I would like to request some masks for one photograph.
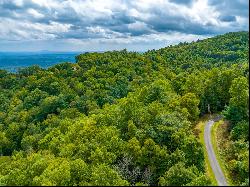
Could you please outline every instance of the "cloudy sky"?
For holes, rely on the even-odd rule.
[[[36,51],[40,50],[61,51],[102,51],[127,48],[129,50],[143,51],[155,48],[159,48],[184,41],[190,41],[201,39],[228,32],[236,31],[249,30],[248,18],[249,14],[249,5],[248,0],[0,0],[0,51]]]

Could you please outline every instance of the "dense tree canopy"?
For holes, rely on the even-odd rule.
[[[230,130],[232,141],[229,160],[232,173],[236,176],[239,184],[248,184],[248,144],[249,99],[248,90],[248,45],[249,41],[248,32],[230,33],[200,41],[180,44],[156,50],[152,50],[142,54],[125,50],[100,53],[85,53],[76,57],[77,63],[62,63],[46,69],[35,66],[21,69],[15,74],[0,69],[0,185],[210,185],[210,180],[205,174],[205,163],[202,146],[193,132],[193,128],[197,119],[203,114],[208,112],[208,104],[213,113],[223,111],[225,117],[231,121],[231,126]]]

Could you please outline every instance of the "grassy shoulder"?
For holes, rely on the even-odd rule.
[[[225,176],[228,183],[228,185],[232,186],[234,185],[229,173],[229,172],[226,166],[226,161],[223,155],[224,146],[226,143],[228,135],[227,128],[228,130],[228,124],[223,120],[221,120],[217,122],[216,121],[212,128],[211,135],[212,139],[212,143],[216,156],[217,159]]]
[[[201,142],[203,146],[203,148],[205,159],[205,164],[206,174],[211,180],[213,186],[217,186],[218,184],[216,180],[215,176],[210,165],[209,158],[208,160],[208,155],[205,147],[204,134],[204,130],[205,124],[209,119],[209,115],[204,115],[204,116],[200,118],[194,130],[194,131],[196,135],[199,139],[200,143]]]

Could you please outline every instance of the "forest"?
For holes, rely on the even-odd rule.
[[[211,180],[205,173],[205,163],[203,147],[194,132],[194,128],[198,119],[208,112],[208,104],[212,113],[221,113],[229,121],[230,145],[226,152],[230,174],[237,185],[249,185],[249,63],[249,32],[242,31],[229,33],[190,43],[181,43],[156,50],[150,50],[144,53],[130,52],[126,50],[116,51],[84,53],[76,57],[76,63],[64,62],[45,69],[35,66],[19,69],[16,73],[0,70],[0,185],[6,186],[15,185],[58,185],[63,186],[84,185],[89,186],[94,185],[177,186],[193,186],[211,185]]]

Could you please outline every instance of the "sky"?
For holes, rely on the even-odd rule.
[[[151,49],[156,49],[181,42],[190,42],[230,32],[249,30],[249,4],[248,0],[0,0],[0,51],[38,51],[42,50],[55,51],[96,51],[119,50],[126,48],[131,51],[145,51]]]

